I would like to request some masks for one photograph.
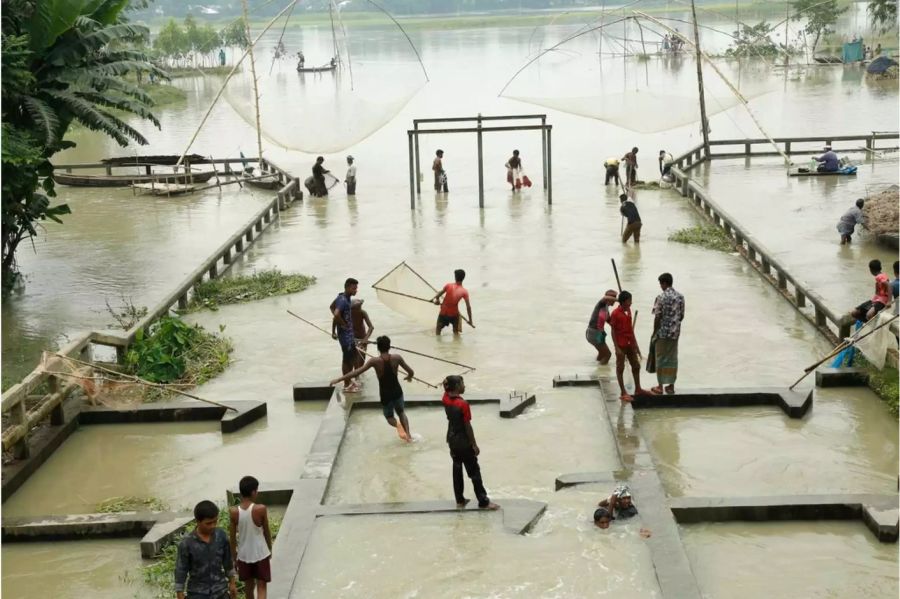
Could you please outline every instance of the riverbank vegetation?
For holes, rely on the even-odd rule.
[[[66,204],[51,206],[51,198],[55,196],[50,157],[59,151],[76,145],[64,139],[67,131],[74,122],[109,136],[123,147],[133,142],[144,146],[148,141],[139,131],[125,121],[116,111],[147,120],[159,128],[159,122],[151,111],[153,101],[141,88],[127,81],[126,75],[166,76],[139,49],[149,38],[149,29],[129,23],[123,12],[129,2],[78,3],[34,2],[27,0],[7,0],[3,6],[2,33],[2,216],[2,287],[5,292],[15,286],[18,276],[16,252],[21,243],[36,236],[41,223],[50,220],[58,222],[71,211]]]
[[[861,352],[857,352],[854,362],[854,366],[864,368],[868,374],[868,385],[887,405],[891,413],[896,416],[900,413],[900,405],[897,404],[900,399],[900,374],[897,369],[886,362],[883,368],[879,370],[867,360]]]
[[[99,503],[94,510],[98,513],[117,513],[139,511],[165,511],[169,509],[167,504],[159,498],[152,497],[118,496],[110,498]]]
[[[729,237],[721,228],[710,225],[699,225],[692,227],[684,228],[674,232],[668,236],[668,240],[680,243],[700,246],[709,249],[726,252],[731,252],[735,251],[732,243]]]
[[[199,325],[189,325],[177,317],[165,316],[153,325],[147,335],[140,329],[125,357],[126,372],[153,383],[173,385],[181,389],[186,389],[203,384],[222,373],[230,362],[230,355],[233,350],[232,342],[222,334],[224,327],[220,327],[219,333],[211,333]],[[161,389],[148,387],[144,391],[144,401],[152,401],[170,398],[176,394]]]
[[[315,277],[298,274],[284,274],[275,269],[256,272],[251,275],[218,278],[206,281],[197,286],[186,311],[191,312],[206,309],[216,310],[221,305],[241,303],[300,292],[315,283]]]

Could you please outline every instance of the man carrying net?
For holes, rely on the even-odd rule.
[[[455,283],[448,283],[443,288],[431,301],[436,304],[440,303],[441,308],[436,323],[435,334],[440,335],[443,328],[449,325],[453,326],[454,334],[460,334],[462,329],[458,304],[461,300],[465,300],[469,324],[474,328],[472,313],[468,292],[462,285],[465,275],[465,271],[461,269],[454,270]],[[443,295],[443,302],[439,301]]]

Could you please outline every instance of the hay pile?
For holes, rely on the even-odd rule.
[[[900,189],[896,184],[866,198],[863,211],[867,219],[867,229],[875,235],[884,234],[898,234],[900,219]]]

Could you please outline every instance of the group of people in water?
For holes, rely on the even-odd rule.
[[[330,170],[326,169],[324,165],[325,160],[323,156],[318,156],[312,168],[312,175],[303,182],[311,197],[327,197],[330,189],[341,181],[332,175]],[[345,183],[347,196],[355,196],[357,180],[356,175],[357,168],[355,164],[355,158],[351,155],[346,156],[347,168],[344,183]]]
[[[504,166],[506,170],[506,181],[511,187],[511,191],[515,193],[525,187],[531,187],[532,183],[528,176],[524,173],[523,163],[518,149],[514,149],[511,156],[507,161]],[[434,188],[437,193],[448,193],[449,190],[446,171],[443,162],[444,152],[442,149],[438,149],[435,154],[432,166],[434,181]]]
[[[655,394],[674,394],[678,370],[678,346],[685,309],[684,297],[672,287],[674,279],[670,273],[662,273],[658,278],[661,292],[654,301],[652,312],[654,318],[653,331],[650,339],[646,368],[648,372],[656,374],[658,384],[647,391],[640,382],[642,353],[634,332],[634,323],[636,317],[631,310],[633,299],[631,292],[624,291],[607,290],[592,310],[585,333],[586,340],[597,352],[596,361],[603,365],[608,363],[614,351],[616,359],[616,376],[622,401],[629,402],[633,400],[633,396],[627,392],[623,377],[626,361],[630,365],[635,387],[634,393],[638,395]],[[610,328],[613,350],[608,346],[607,324]]]
[[[401,354],[391,353],[391,339],[383,334],[376,339],[378,355],[362,363],[368,341],[374,329],[371,320],[362,308],[362,300],[353,299],[358,290],[358,280],[348,277],[342,290],[329,307],[333,324],[332,335],[339,343],[342,358],[341,367],[343,375],[331,381],[331,386],[344,382],[343,393],[360,392],[359,377],[370,368],[375,371],[379,387],[379,396],[385,421],[396,430],[400,438],[409,443],[413,439],[405,409],[403,390],[399,380],[402,369],[406,381],[413,381],[414,371]],[[491,501],[484,486],[477,457],[480,452],[471,423],[472,417],[469,405],[464,399],[465,383],[461,375],[449,375],[443,381],[443,404],[448,423],[446,438],[452,462],[452,480],[457,507],[464,508],[471,501],[464,496],[463,468],[471,481],[479,508],[492,510],[500,507]],[[468,291],[464,288],[465,271],[457,268],[454,272],[454,281],[445,285],[430,301],[439,306],[434,334],[440,335],[444,327],[452,326],[455,335],[460,333],[463,319],[474,328],[472,310]],[[465,303],[467,317],[461,314],[459,306],[461,302]]]

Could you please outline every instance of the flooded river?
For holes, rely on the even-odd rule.
[[[474,137],[433,135],[422,138],[423,194],[410,212],[405,132],[413,118],[544,111],[496,94],[528,54],[532,28],[412,32],[432,79],[397,115],[381,115],[399,94],[373,95],[368,127],[387,117],[388,124],[351,149],[326,156],[326,164],[343,180],[343,156],[352,152],[359,166],[358,196],[350,200],[336,187],[330,200],[308,199],[285,213],[235,267],[239,273],[274,267],[316,276],[318,283],[299,294],[192,315],[189,319],[212,329],[222,325],[235,344],[234,365],[196,392],[210,399],[264,399],[269,417],[237,433],[222,436],[214,423],[82,427],[3,507],[7,516],[86,512],[109,495],[154,495],[178,510],[206,497],[223,502],[225,490],[249,472],[269,481],[297,478],[325,405],[292,403],[292,383],[324,383],[338,373],[340,354],[332,339],[285,314],[286,308],[327,327],[327,308],[347,276],[355,276],[378,334],[389,334],[396,344],[476,366],[466,377],[469,392],[531,391],[539,402],[515,420],[501,420],[492,404],[472,409],[485,481],[494,499],[521,497],[549,503],[548,511],[528,536],[509,535],[495,515],[320,518],[301,570],[296,597],[654,597],[660,594],[639,521],[599,531],[589,521],[594,504],[611,489],[600,486],[553,492],[555,477],[563,473],[616,470],[621,466],[597,389],[551,390],[553,376],[574,373],[612,375],[611,366],[598,367],[582,335],[593,304],[605,289],[616,286],[609,260],[616,259],[624,287],[635,295],[638,339],[647,344],[658,275],[668,270],[688,302],[680,351],[679,386],[688,387],[785,386],[831,347],[738,256],[667,242],[670,232],[701,221],[680,196],[668,191],[640,191],[637,198],[644,224],[640,245],[621,245],[616,194],[602,187],[601,161],[641,146],[641,178],[656,179],[655,153],[664,146],[674,153],[699,143],[695,125],[642,136],[603,122],[549,110],[553,133],[554,204],[548,207],[540,190],[540,138],[533,132],[485,136],[485,210],[478,211]],[[151,306],[250,217],[267,195],[231,188],[184,198],[133,198],[130,191],[60,190],[75,212],[62,226],[52,224],[20,261],[29,278],[23,292],[3,305],[3,374],[28,372],[41,349],[79,331],[108,325],[103,299],[125,295]],[[670,495],[895,492],[897,423],[871,392],[819,391],[811,415],[795,422],[774,409],[651,412],[638,418]],[[835,305],[855,294],[828,291],[828,279],[865,262],[868,246],[820,251],[833,242],[833,221],[870,178],[882,182],[896,175],[896,162],[865,167],[849,189],[818,194],[818,181],[789,182],[778,168],[725,162],[711,165],[707,182],[717,198],[728,195],[726,208],[775,249]],[[782,580],[762,575],[765,551],[783,552],[781,563],[835,562],[842,542],[856,548],[840,565],[848,580],[865,580],[872,597],[896,588],[896,545],[880,546],[859,523],[794,523],[759,526],[694,526],[681,529],[694,570],[709,597],[777,595]],[[417,407],[408,412],[417,443],[402,446],[376,410],[354,410],[326,500],[331,503],[451,498],[443,411]],[[786,80],[772,77],[773,91],[756,99],[759,118],[777,135],[860,133],[897,128],[897,93],[842,79],[842,69],[826,69]],[[436,286],[450,280],[454,268],[465,268],[477,327],[454,339],[382,306],[369,286],[404,259]],[[42,595],[34,581],[55,562],[78,562],[89,552],[83,542],[3,547],[3,593],[13,597],[80,597],[86,587],[103,598],[137,593],[106,566],[62,569]],[[416,86],[418,68],[390,30],[368,30],[353,38],[360,88],[391,65],[405,90]],[[180,151],[215,90],[211,80],[177,80],[196,94],[185,105],[161,111],[163,132],[150,132],[153,153]],[[286,62],[260,81],[272,104],[263,119],[271,129],[307,118],[297,90],[329,81],[310,77],[303,85]],[[218,107],[192,150],[207,154],[255,154],[253,132],[229,104]],[[536,186],[517,195],[507,191],[503,163],[517,147]],[[758,136],[737,107],[712,118],[715,137]],[[265,155],[290,171],[305,177],[314,157],[268,143]],[[139,560],[136,540],[111,542],[97,551],[127,571]],[[430,189],[429,157],[442,147],[452,192],[437,197]],[[287,32],[287,49],[324,52],[325,31]],[[116,153],[107,142],[86,141],[60,159],[80,163]],[[435,383],[458,369],[408,355],[418,377]],[[692,62],[686,61],[671,78],[684,94],[694,87]],[[748,564],[741,594],[728,591],[735,564]],[[762,217],[781,200],[790,206],[788,219]],[[363,397],[377,397],[377,381],[367,375]],[[817,107],[845,105],[846,119]],[[809,237],[809,248],[792,247],[795,234]],[[436,392],[409,382],[407,395]],[[671,67],[651,60],[649,73]],[[833,208],[814,209],[817,199]]]

